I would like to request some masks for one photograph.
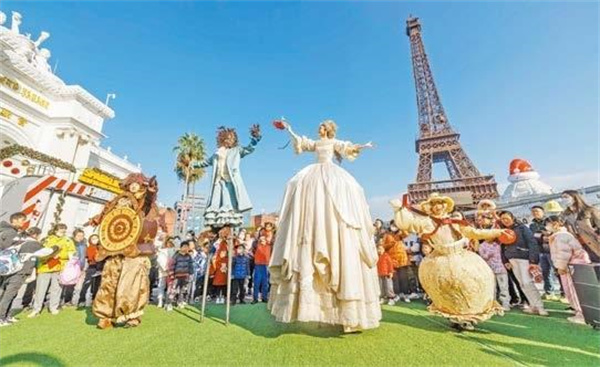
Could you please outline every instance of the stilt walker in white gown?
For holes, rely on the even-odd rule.
[[[377,269],[378,256],[373,238],[373,224],[363,189],[350,174],[333,161],[345,159],[353,161],[364,148],[372,148],[371,143],[360,145],[335,139],[337,127],[332,120],[325,120],[319,127],[319,139],[315,141],[296,135],[287,122],[280,122],[279,128],[286,128],[291,136],[296,153],[315,152],[317,162],[306,167],[293,177],[287,185],[280,213],[280,219],[269,266],[271,285],[268,307],[277,321],[287,323],[299,321],[342,325],[346,333],[378,327],[381,315]]]

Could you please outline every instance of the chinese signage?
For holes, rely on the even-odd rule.
[[[45,99],[33,91],[19,83],[19,82],[11,79],[5,76],[0,76],[0,85],[7,87],[15,92],[19,94],[23,97],[46,109],[49,107],[49,101]]]
[[[15,117],[16,121],[17,124],[22,127],[25,126],[28,121],[23,117],[15,114],[11,111],[3,107],[0,107],[0,116],[1,116],[8,120],[11,120],[13,116]]]
[[[86,168],[79,177],[78,180],[82,183],[87,184],[91,186],[97,187],[102,189],[113,193],[120,194],[122,191],[119,186],[120,179],[112,177],[96,169],[92,168]]]

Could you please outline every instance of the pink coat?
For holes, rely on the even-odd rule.
[[[589,257],[586,251],[582,247],[579,241],[570,233],[565,230],[564,231],[560,231],[552,235],[549,240],[551,257],[553,263],[556,268],[566,270],[569,264],[581,264],[590,263]]]

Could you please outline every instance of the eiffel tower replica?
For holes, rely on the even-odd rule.
[[[416,182],[408,185],[409,200],[413,203],[417,203],[427,198],[431,193],[436,192],[450,196],[455,200],[458,209],[464,210],[473,209],[479,200],[486,199],[494,199],[498,197],[497,184],[492,175],[483,176],[467,155],[459,142],[460,134],[453,129],[449,122],[441,102],[433,77],[423,43],[421,33],[421,26],[418,18],[410,16],[407,20],[407,26],[406,31],[410,41],[413,71],[416,89],[418,111],[419,135],[416,141],[416,151],[419,155],[418,169]],[[433,181],[432,170],[434,163],[444,163],[451,179],[440,181]]]

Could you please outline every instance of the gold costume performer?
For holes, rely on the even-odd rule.
[[[149,257],[156,253],[153,242],[160,225],[166,233],[164,214],[160,215],[155,203],[158,187],[154,177],[150,179],[139,173],[128,175],[120,184],[123,192],[107,203],[101,213],[89,221],[90,225],[99,226],[100,248],[97,257],[98,262],[106,258],[102,274],[101,286],[93,303],[93,313],[99,320],[98,327],[104,329],[112,327],[114,323],[125,323],[128,327],[138,326],[141,322],[140,318],[149,299],[150,291],[149,277],[150,263]]]
[[[455,205],[451,198],[434,193],[430,195],[428,200],[420,204],[420,209],[411,208],[396,199],[391,202],[395,210],[395,223],[400,229],[420,236],[424,246],[430,246],[432,251],[420,264],[418,275],[423,288],[432,301],[429,311],[449,319],[456,328],[472,330],[477,322],[484,321],[496,314],[503,315],[503,308],[495,301],[495,278],[491,269],[481,257],[466,249],[470,239],[492,240],[500,236],[504,231],[492,229],[488,230],[475,229],[465,220],[453,219],[449,216]]]

